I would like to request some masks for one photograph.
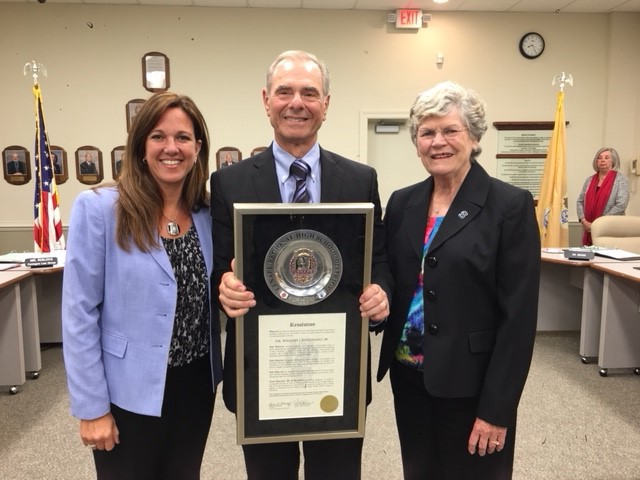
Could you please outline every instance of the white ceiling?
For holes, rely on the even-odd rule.
[[[640,12],[640,0],[451,0],[446,4],[439,5],[430,0],[43,0],[0,0],[0,3],[38,3],[99,4],[179,5],[217,7],[264,8],[341,9],[392,11],[399,8],[418,8],[427,12],[450,11],[497,12],[534,12],[549,13],[553,12],[572,13]]]

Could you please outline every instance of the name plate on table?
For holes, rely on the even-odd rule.
[[[257,304],[245,315],[236,319],[237,440],[239,444],[265,443],[364,437],[367,375],[368,319],[361,318],[358,299],[362,291],[370,283],[373,236],[373,203],[346,203],[342,204],[234,204],[234,214],[236,274],[255,295]]]
[[[25,266],[32,268],[42,268],[55,266],[58,262],[58,259],[55,257],[37,257],[33,258],[26,258],[24,262]]]
[[[580,260],[587,261],[593,259],[595,255],[592,250],[584,249],[568,249],[564,251],[564,257],[570,260]]]

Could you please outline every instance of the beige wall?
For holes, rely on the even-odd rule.
[[[617,147],[627,173],[630,159],[640,154],[640,14],[509,14],[435,13],[428,27],[417,32],[397,31],[386,23],[386,12],[371,11],[224,9],[185,7],[30,4],[3,4],[0,8],[0,63],[2,70],[0,132],[0,149],[20,144],[33,153],[34,117],[30,76],[23,76],[23,65],[32,60],[45,64],[49,76],[40,78],[50,142],[67,149],[71,179],[59,187],[65,226],[75,194],[88,187],[75,180],[74,150],[83,145],[93,145],[101,150],[107,179],[111,172],[110,153],[114,147],[124,144],[126,136],[125,104],[132,99],[150,96],[141,83],[141,56],[148,51],[161,51],[170,57],[171,90],[190,95],[202,108],[211,131],[213,151],[225,145],[237,146],[246,157],[253,147],[270,143],[272,133],[261,104],[260,94],[268,64],[282,50],[296,48],[312,51],[328,63],[332,76],[332,97],[328,118],[319,136],[323,146],[363,162],[359,120],[362,111],[406,112],[418,92],[441,80],[450,79],[476,89],[488,103],[489,121],[553,121],[557,88],[550,84],[554,76],[563,71],[573,74],[574,86],[566,88],[567,164],[570,219],[575,221],[575,200],[590,169],[594,151],[606,143]],[[0,234],[32,225],[33,184],[13,186],[0,179]],[[523,60],[516,45],[523,33],[533,30],[544,34],[547,48],[539,60]],[[491,127],[482,142],[483,152],[479,160],[491,174],[496,174],[497,131]],[[633,194],[627,213],[640,214],[635,177],[630,177]],[[440,70],[434,61],[438,52],[444,53],[444,65]],[[387,180],[402,185],[402,177]],[[0,237],[0,251],[8,249]]]

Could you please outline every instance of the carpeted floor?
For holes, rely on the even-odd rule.
[[[578,332],[565,333],[540,333],[537,338],[532,367],[520,407],[514,480],[640,480],[640,378],[629,371],[609,371],[609,377],[599,377],[597,364],[583,365],[580,360]],[[81,480],[95,478],[90,451],[81,445],[78,435],[77,421],[69,415],[61,348],[58,344],[44,347],[42,354],[43,367],[38,380],[28,380],[17,395],[10,395],[6,387],[0,387],[0,480]],[[363,479],[398,480],[402,479],[399,449],[396,435],[390,386],[387,379],[374,386],[374,401],[369,407],[363,461]],[[235,419],[225,409],[218,395],[213,422],[202,471],[202,480],[233,480],[245,478],[241,448],[235,444]],[[376,364],[380,338],[372,336],[372,346]]]

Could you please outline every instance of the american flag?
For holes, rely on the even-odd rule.
[[[33,85],[33,91],[35,98],[36,120],[35,149],[35,179],[34,220],[34,251],[39,252],[49,252],[64,249],[65,245],[59,206],[59,200],[57,188],[45,124],[42,106],[42,95],[38,84]]]

